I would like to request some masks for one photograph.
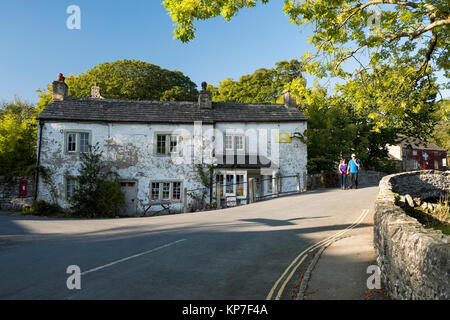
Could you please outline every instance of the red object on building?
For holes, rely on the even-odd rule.
[[[28,181],[25,179],[20,179],[19,186],[19,196],[22,197],[26,197],[27,195],[27,187]]]

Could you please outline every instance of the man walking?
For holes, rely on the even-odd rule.
[[[360,163],[359,159],[356,159],[356,155],[352,153],[351,158],[352,158],[349,162],[350,182],[350,187],[352,190],[354,186],[355,188],[356,190],[358,186],[358,175],[360,168]]]

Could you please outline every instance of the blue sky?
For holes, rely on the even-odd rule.
[[[311,31],[307,28],[301,32],[298,27],[292,25],[282,11],[283,0],[275,0],[266,5],[259,5],[255,8],[243,10],[229,23],[220,18],[197,23],[196,39],[186,45],[173,38],[173,23],[159,0],[130,0],[126,1],[44,0],[35,1],[17,0],[0,0],[0,31],[2,47],[0,51],[0,99],[10,100],[16,95],[34,102],[38,101],[36,89],[43,88],[54,80],[59,71],[66,75],[81,73],[103,62],[109,62],[121,59],[139,59],[172,70],[180,70],[199,86],[202,81],[215,84],[228,77],[236,79],[261,67],[272,68],[277,61],[294,59],[300,59],[305,52],[314,49],[305,42]],[[66,12],[67,7],[74,4],[81,8],[81,30],[70,30],[66,28],[66,21],[69,16]]]
[[[260,5],[256,8],[241,11],[229,24],[221,18],[198,23],[198,30],[196,39],[186,45],[173,38],[173,23],[159,0],[140,0],[118,1],[48,0],[32,1],[18,0],[10,1],[0,0],[0,30],[2,46],[0,53],[0,99],[12,99],[15,94],[35,102],[37,101],[36,89],[43,88],[54,80],[59,71],[66,75],[81,73],[103,62],[121,59],[138,59],[172,70],[180,70],[199,86],[203,80],[213,84],[228,77],[236,79],[261,67],[272,68],[277,61],[300,58],[307,49],[306,34],[299,31],[282,12],[282,0],[274,1],[268,5]],[[69,16],[66,12],[67,6],[77,4],[81,10],[81,30],[70,30],[66,28],[66,21]]]

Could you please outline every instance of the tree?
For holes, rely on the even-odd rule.
[[[306,54],[304,59],[308,71],[319,76],[324,76],[329,72],[335,75],[345,76],[341,66],[344,61],[353,58],[359,62],[357,55],[365,50],[369,57],[369,66],[393,58],[398,63],[404,59],[413,60],[419,75],[426,71],[432,60],[438,69],[443,69],[449,75],[450,6],[448,1],[430,0],[405,1],[401,0],[367,0],[363,1],[341,0],[326,1],[320,0],[301,1],[285,0],[283,10],[293,24],[300,26],[310,23],[313,27],[314,35],[308,39],[317,48],[317,54]],[[267,4],[268,0],[214,0],[208,1],[186,0],[164,0],[163,4],[175,23],[174,37],[186,43],[195,37],[194,21],[210,19],[221,15],[227,22],[241,9],[254,7],[258,2]],[[318,62],[319,54],[326,60]],[[362,64],[358,72],[367,68]]]
[[[443,148],[450,152],[450,123],[449,119],[450,111],[450,99],[445,99],[440,103],[440,107],[437,112],[436,117],[441,120],[435,125],[433,133],[430,141]]]
[[[371,168],[383,170],[384,160],[387,156],[386,144],[394,142],[394,137],[390,128],[385,128],[377,132],[373,130],[374,122],[366,116],[344,96],[337,94],[329,95],[325,89],[317,84],[311,89],[306,89],[302,92],[303,102],[300,107],[302,111],[308,118],[308,129],[302,134],[295,134],[308,146],[308,161],[307,165],[308,171],[312,173],[324,171],[329,172],[336,172],[338,160],[342,157],[349,157],[351,153],[356,153],[366,168]]]
[[[208,90],[212,91],[213,97],[213,101],[236,102],[247,103],[275,103],[283,91],[285,86],[295,79],[302,79],[302,74],[303,68],[301,63],[297,60],[293,59],[294,60],[277,62],[276,67],[270,69],[262,68],[249,75],[243,75],[236,81],[228,78],[218,83],[218,87],[209,86]]]
[[[361,116],[369,118],[373,124],[372,129],[377,132],[384,130],[389,130],[391,134],[410,136],[424,139],[430,136],[436,123],[439,119],[436,112],[440,104],[435,103],[439,88],[434,77],[430,75],[418,80],[413,73],[409,72],[407,68],[397,68],[383,65],[372,70],[374,71],[365,71],[342,85],[337,86],[338,94],[344,97],[348,102],[352,104]]]
[[[131,100],[174,100],[195,101],[197,97],[197,92],[196,85],[186,76],[179,71],[171,71],[146,62],[135,60],[119,60],[111,63],[107,62],[99,65],[76,76],[72,75],[66,78],[66,82],[69,88],[69,95],[76,97],[91,97],[91,88],[96,82],[101,88],[101,93],[104,98]],[[40,99],[38,103],[39,108],[42,109],[52,100],[52,86],[48,84],[46,90],[38,90]]]
[[[81,167],[77,181],[77,186],[74,191],[74,194],[70,201],[72,205],[72,209],[75,214],[79,216],[89,217],[93,218],[98,217],[113,217],[117,215],[119,209],[125,202],[125,197],[121,189],[117,174],[111,171],[107,164],[104,161],[98,145],[90,147],[89,153],[80,153]]]
[[[36,116],[38,111],[32,104],[17,97],[13,101],[7,102],[1,102],[0,107],[0,174],[8,178],[15,176],[21,176],[30,175],[35,167],[36,157],[35,149],[36,147],[37,125]]]

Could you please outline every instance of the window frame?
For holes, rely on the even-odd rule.
[[[64,153],[67,154],[74,154],[85,153],[89,152],[89,149],[92,145],[92,131],[90,130],[81,130],[73,129],[75,130],[69,129],[71,130],[65,130],[64,133]],[[88,150],[86,151],[81,151],[81,135],[83,134],[87,134],[88,136],[87,142],[88,144],[87,146]],[[75,135],[75,150],[69,150],[69,136],[72,136],[70,135]]]
[[[73,176],[65,176],[64,181],[64,198],[66,201],[70,200],[73,196],[74,191],[77,186],[77,177]],[[68,189],[69,185],[69,181],[74,181],[73,186],[72,194],[70,197],[69,194]]]
[[[183,181],[179,180],[155,180],[150,182],[150,201],[152,204],[165,203],[181,203],[183,200]],[[175,184],[179,184],[179,199],[174,199],[175,189]],[[157,190],[153,186],[153,184],[158,184],[158,198],[153,198],[153,190]],[[164,190],[165,185],[169,184],[169,190]],[[168,196],[167,199],[164,195],[165,192],[168,192]]]
[[[183,136],[180,134],[175,134],[171,132],[155,132],[154,145],[154,155],[163,157],[168,156],[177,155],[181,156],[182,155],[182,151],[180,147],[180,144],[181,146],[183,140]],[[164,140],[165,148],[164,152],[159,152],[159,137],[163,137],[164,135],[165,139]],[[176,141],[176,151],[171,151],[172,149],[172,142],[173,142]]]
[[[223,138],[224,143],[223,144],[225,153],[241,154],[245,154],[246,150],[246,138],[245,134],[241,133],[225,133]],[[241,138],[242,147],[238,149],[237,148],[237,138]],[[232,148],[228,148],[229,143],[227,141],[230,137],[231,141]]]

